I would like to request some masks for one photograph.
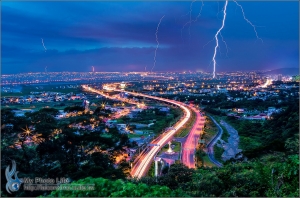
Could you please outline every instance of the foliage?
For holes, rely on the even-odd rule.
[[[84,107],[80,106],[79,106],[75,105],[77,106],[69,106],[64,109],[65,112],[71,112],[75,111],[79,112],[80,111],[84,111]]]
[[[158,178],[158,184],[167,186],[171,189],[182,189],[187,194],[191,196],[202,197],[232,197],[236,196],[241,197],[264,197],[268,196],[291,197],[299,197],[299,155],[294,155],[286,156],[280,152],[272,155],[268,155],[256,160],[240,162],[226,162],[222,168],[212,167],[214,168],[201,167],[196,170],[188,169],[181,164],[172,165],[168,173],[163,176]],[[143,183],[149,185],[157,185],[154,178],[144,178],[134,183]]]
[[[298,148],[299,136],[297,135],[299,131],[299,103],[293,103],[288,106],[286,110],[280,111],[282,112],[272,114],[271,119],[266,121],[263,123],[254,123],[250,121],[246,120],[242,121],[234,120],[228,120],[235,128],[238,132],[240,136],[240,144],[244,154],[249,158],[254,158],[267,153],[271,151],[281,151],[288,152],[292,154],[299,153]]]
[[[222,159],[222,155],[224,151],[224,149],[216,145],[215,144],[213,150],[214,148],[214,156],[217,161],[222,162],[223,160]]]
[[[57,190],[52,192],[48,197],[143,197],[161,197],[188,196],[181,190],[172,190],[165,186],[161,186],[157,185],[149,186],[143,183],[136,184],[120,180],[112,181],[107,179],[101,178],[95,178],[87,177],[87,178],[76,181],[71,184],[75,184],[88,185],[94,184],[95,190],[91,191],[61,191]]]
[[[116,161],[114,157],[120,155],[124,152],[123,147],[130,146],[128,136],[123,134],[120,134],[116,128],[111,128],[109,131],[110,137],[102,137],[101,132],[80,131],[80,135],[73,133],[76,131],[68,126],[72,123],[84,122],[88,123],[92,116],[88,114],[62,120],[58,120],[53,117],[58,113],[55,109],[44,109],[31,113],[26,113],[24,117],[16,117],[11,109],[1,110],[1,116],[4,126],[1,132],[1,158],[2,156],[1,167],[2,175],[5,175],[5,167],[11,164],[12,159],[16,161],[20,178],[25,177],[35,177],[50,178],[63,177],[75,180],[81,179],[89,176],[96,177],[102,177],[112,179],[123,179],[128,176],[130,166],[122,161],[117,169],[114,165]],[[47,192],[39,191],[18,191],[13,195],[26,197],[31,196],[37,196]],[[1,189],[5,192],[5,177],[1,177]],[[14,124],[13,128],[4,127],[9,123]]]

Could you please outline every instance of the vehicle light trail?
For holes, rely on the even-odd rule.
[[[200,111],[193,107],[191,108],[195,113],[196,120],[192,128],[187,136],[186,141],[183,143],[182,148],[182,159],[181,159],[183,164],[190,168],[195,168],[195,154],[196,148],[198,144],[198,141],[200,137],[204,127],[205,119],[201,116]]]
[[[214,64],[213,69],[213,78],[215,78],[216,61],[216,59],[215,61],[217,50],[217,49],[219,46],[218,40],[218,36],[222,29],[224,28],[226,16],[226,11],[228,3],[228,0],[226,0],[225,5],[223,11],[224,17],[223,15],[222,25],[219,29],[215,35],[216,43],[216,45],[214,49],[214,53],[213,58],[212,60]]]
[[[134,177],[140,178],[144,176],[149,166],[154,158],[154,157],[162,147],[162,146],[166,144],[170,139],[189,119],[191,114],[189,109],[184,106],[181,105],[181,103],[160,98],[155,97],[154,99],[163,101],[171,103],[176,105],[183,109],[186,114],[185,113],[185,118],[179,122],[179,123],[174,126],[175,130],[172,130],[164,135],[162,135],[154,142],[160,146],[153,147],[148,153],[147,152],[139,164],[137,164],[137,167],[133,167],[136,169],[133,169],[132,174],[133,178]]]
[[[159,47],[158,36],[157,37],[159,27],[161,22],[165,15],[163,16],[162,17],[159,22],[156,30],[156,34],[154,35],[156,35],[156,39],[157,45],[155,50],[154,59],[154,64],[151,70],[151,72],[152,72],[156,64],[156,55],[158,47]]]
[[[140,178],[144,176],[146,173],[151,164],[152,160],[154,160],[154,157],[158,152],[175,134],[182,127],[187,123],[191,116],[191,110],[184,106],[184,103],[172,100],[157,97],[139,93],[130,92],[122,90],[116,89],[114,88],[115,91],[130,93],[131,95],[138,96],[143,96],[143,97],[161,101],[170,103],[180,107],[184,112],[185,113],[182,119],[176,123],[174,127],[169,131],[161,135],[150,143],[153,144],[157,144],[157,146],[153,147],[147,152],[144,151],[139,157],[139,159],[132,169],[131,173],[132,177],[136,178]],[[83,84],[83,88],[96,93],[103,94],[98,90],[89,87]]]
[[[45,46],[42,38],[41,37],[43,47],[44,47],[46,53],[47,50]]]

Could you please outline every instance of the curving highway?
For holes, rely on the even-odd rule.
[[[132,95],[136,96],[140,96],[151,99],[169,103],[175,105],[179,107],[184,111],[184,115],[182,119],[181,119],[174,125],[172,129],[164,133],[151,142],[151,144],[156,144],[156,146],[150,147],[142,152],[138,159],[136,164],[132,167],[131,176],[135,178],[140,178],[146,175],[147,171],[148,171],[155,156],[162,147],[163,146],[175,135],[181,127],[185,125],[190,118],[191,117],[191,113],[189,109],[183,105],[185,105],[186,104],[180,102],[162,98],[157,97],[139,93],[130,92],[118,89],[114,89],[114,91],[125,92],[129,93]],[[96,93],[103,95],[103,93],[98,90],[92,88],[85,85],[82,85],[83,88]]]
[[[195,151],[199,140],[201,135],[201,131],[203,130],[205,121],[204,116],[203,118],[198,109],[192,108],[192,109],[196,114],[196,120],[193,126],[193,127],[189,133],[184,144],[183,143],[182,156],[182,163],[186,165],[187,167],[192,168],[196,168],[195,165]]]

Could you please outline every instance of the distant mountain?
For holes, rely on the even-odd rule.
[[[278,69],[273,70],[269,71],[263,73],[265,74],[269,74],[270,75],[275,74],[290,75],[299,75],[299,68],[280,68]]]

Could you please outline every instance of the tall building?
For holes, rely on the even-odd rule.
[[[278,81],[282,81],[282,74],[279,74],[278,77]]]

